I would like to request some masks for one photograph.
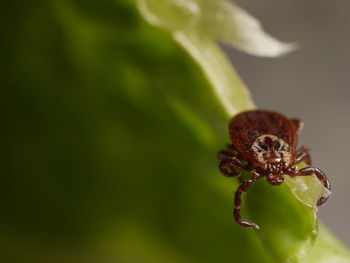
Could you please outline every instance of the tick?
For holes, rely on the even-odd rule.
[[[242,203],[242,194],[247,192],[250,186],[260,178],[265,177],[268,183],[274,186],[282,184],[286,175],[293,177],[298,176],[309,176],[315,174],[325,187],[330,190],[330,184],[325,174],[317,168],[311,166],[311,160],[308,149],[304,146],[298,149],[297,148],[298,137],[303,127],[303,123],[296,119],[289,119],[281,114],[276,112],[261,110],[254,110],[241,113],[232,118],[229,124],[229,133],[232,143],[228,145],[228,149],[219,151],[218,156],[220,161],[219,168],[222,174],[228,177],[240,176],[240,170],[251,171],[251,177],[240,184],[235,193],[233,215],[237,223],[244,227],[254,227],[259,230],[259,226],[256,223],[241,219],[240,211]],[[317,203],[318,207],[327,200],[328,196],[321,196]],[[305,162],[309,166],[301,169],[299,169],[294,166],[301,162]]]

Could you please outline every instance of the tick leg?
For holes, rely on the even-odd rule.
[[[219,163],[219,167],[220,171],[223,175],[227,177],[231,177],[238,176],[239,174],[233,161],[233,160],[226,159],[228,160],[224,160]]]
[[[239,175],[239,173],[236,168],[240,168],[244,169],[246,166],[239,159],[235,154],[230,151],[226,150],[220,150],[218,153],[218,159],[220,160],[219,167],[219,168],[221,172],[224,176],[231,177]]]
[[[244,227],[253,227],[257,229],[260,229],[258,225],[256,223],[245,220],[242,220],[240,213],[242,202],[242,193],[246,193],[251,185],[258,179],[262,176],[261,175],[255,172],[253,172],[251,178],[250,178],[246,180],[237,188],[234,199],[234,208],[233,212],[234,218],[238,224],[239,224]]]
[[[304,127],[304,123],[297,119],[291,119],[292,123],[296,126],[297,132],[299,134],[301,133]]]
[[[308,165],[311,165],[311,158],[309,153],[309,149],[307,147],[303,146],[299,149],[298,149],[296,153],[295,164],[299,163],[303,161],[304,162]]]
[[[318,168],[312,167],[307,167],[299,170],[297,175],[300,176],[308,176],[314,174],[316,175],[319,180],[323,183],[324,187],[325,187],[329,190],[331,190],[330,183],[328,179],[324,173],[320,170]],[[328,198],[328,196],[323,196],[318,200],[317,205],[318,206],[322,205]]]
[[[230,159],[234,158],[234,157],[238,159],[237,156],[238,155],[228,150],[220,150],[218,153],[218,159],[221,161]]]

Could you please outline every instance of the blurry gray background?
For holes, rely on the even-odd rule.
[[[283,41],[296,42],[300,45],[299,50],[281,58],[257,58],[226,48],[231,60],[251,91],[254,100],[260,108],[276,110],[290,117],[296,117],[304,121],[305,127],[299,143],[310,147],[314,166],[321,168],[328,176],[332,184],[332,194],[328,202],[319,209],[319,216],[338,237],[350,245],[350,210],[350,172],[348,167],[350,148],[350,92],[349,88],[350,80],[350,1],[342,0],[325,1],[282,0],[236,0],[238,4],[261,21],[266,31]]]

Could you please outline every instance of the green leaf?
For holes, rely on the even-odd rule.
[[[277,262],[303,262],[304,257],[306,256],[312,247],[317,236],[317,219],[313,209],[303,204],[296,199],[285,184],[278,187],[273,187],[267,183],[263,178],[249,192],[247,196],[247,208],[249,217],[260,226],[260,231],[256,232],[261,239],[265,248],[273,255]]]
[[[314,236],[310,231],[315,222],[312,209],[297,201],[286,186],[273,189],[261,180],[248,194],[246,216],[262,225],[261,242],[253,229],[243,229],[232,220],[233,193],[238,184],[237,180],[230,180],[219,175],[215,154],[228,140],[226,126],[231,115],[254,106],[245,87],[212,37],[216,29],[211,30],[208,34],[176,33],[154,27],[141,18],[134,1],[57,0],[53,1],[13,1],[7,9],[4,18],[8,27],[8,37],[4,38],[3,60],[6,65],[3,70],[2,111],[9,115],[3,121],[1,132],[3,154],[0,228],[1,262],[119,262],[123,263],[142,262],[248,262],[271,263],[298,256],[302,245],[312,241]],[[332,262],[347,262],[348,252],[321,228],[319,236],[307,259],[311,262],[320,262],[325,258]],[[185,26],[192,15],[173,12],[169,18],[181,16]],[[267,211],[272,211],[280,221],[272,221]],[[277,236],[285,231],[287,239]],[[294,223],[305,220],[303,225]]]
[[[262,30],[258,22],[241,9],[236,6],[225,1],[166,1],[161,5],[151,0],[139,0],[139,7],[141,12],[148,21],[167,30],[172,33],[175,40],[179,42],[200,66],[216,92],[217,97],[231,117],[236,113],[254,107],[237,74],[232,70],[227,62],[220,53],[215,45],[216,40],[230,40],[233,45],[249,53],[257,55],[279,55],[292,49],[292,45],[285,45],[266,35]],[[297,179],[287,178],[286,184],[290,187],[290,191],[285,185],[273,190],[268,189],[271,185],[259,183],[251,192],[247,200],[248,206],[248,214],[262,227],[258,234],[265,247],[277,262],[302,262],[311,249],[317,236],[316,203],[319,197],[325,194],[329,194],[320,182],[313,176],[309,178]],[[178,17],[171,12],[177,10]]]
[[[320,224],[319,229],[319,234],[314,245],[311,251],[306,257],[304,262],[317,263],[325,263],[329,262],[344,263],[348,263],[350,260],[350,253],[347,247],[336,239],[323,224]]]
[[[201,34],[210,35],[211,39],[222,41],[228,45],[253,55],[272,57],[279,56],[294,50],[297,45],[283,43],[277,40],[263,31],[259,21],[253,17],[244,10],[230,1],[224,0],[215,1],[211,0],[164,0],[161,5],[158,0],[138,0],[138,4],[141,12],[148,21],[153,24],[164,28],[174,33],[180,32],[192,35],[196,35]]]

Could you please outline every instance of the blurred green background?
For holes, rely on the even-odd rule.
[[[195,100],[199,111],[214,126],[223,139],[226,135],[226,129],[220,125],[224,120],[222,109],[207,96],[212,93],[197,66],[166,34],[147,25],[140,17],[132,2],[122,1],[12,1],[3,9],[6,28],[2,51],[3,68],[2,73],[5,88],[1,89],[1,110],[4,114],[1,132],[2,178],[0,195],[1,209],[1,262],[156,262],[189,262],[193,261],[218,262],[235,258],[231,245],[240,242],[237,252],[249,251],[249,244],[257,244],[256,254],[267,259],[254,233],[233,235],[244,230],[231,223],[231,195],[226,196],[228,203],[221,196],[209,195],[211,177],[219,177],[216,166],[216,150],[223,145],[201,119],[191,114],[185,105]],[[246,254],[247,261],[252,262],[256,255]],[[208,201],[215,210],[207,211]]]
[[[216,153],[228,140],[226,129],[227,118],[199,68],[179,46],[174,43],[167,33],[148,25],[140,17],[132,1],[113,0],[95,1],[91,0],[29,1],[14,0],[3,4],[1,19],[4,26],[1,53],[2,62],[0,104],[2,114],[1,143],[2,177],[0,196],[0,262],[9,262],[209,262],[272,262],[254,232],[237,226],[231,219],[232,195],[236,183],[219,176],[216,165]]]

